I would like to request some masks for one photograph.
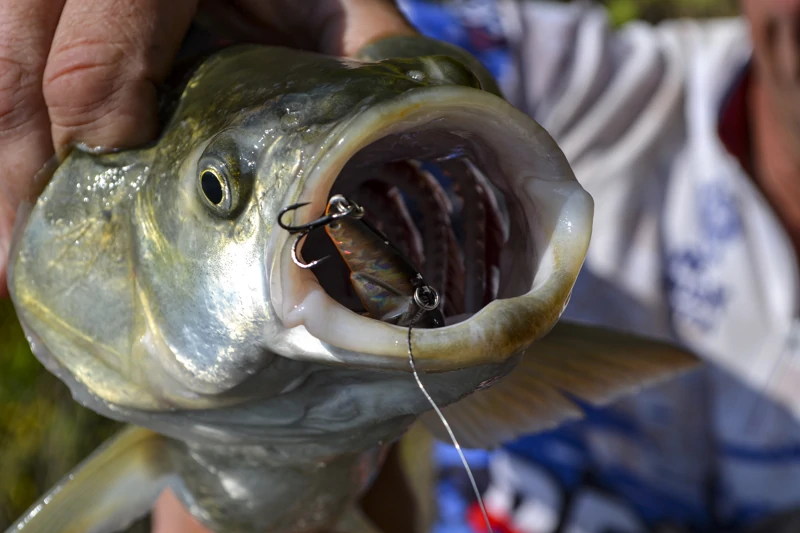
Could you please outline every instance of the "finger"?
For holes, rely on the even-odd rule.
[[[181,503],[170,489],[164,491],[155,504],[152,514],[152,533],[211,533],[186,511]]]
[[[330,54],[342,56],[354,56],[362,46],[381,38],[396,35],[412,35],[416,32],[390,0],[311,0],[300,2],[293,0],[241,0],[235,4],[222,0],[203,0],[201,4],[202,22],[211,30],[223,33],[226,37],[241,41],[265,44],[280,44],[307,49],[314,49]]]
[[[326,53],[343,56],[353,56],[364,46],[385,37],[401,35],[413,35],[417,33],[391,0],[346,0],[326,1],[322,0],[317,2],[321,8],[315,13],[317,28],[316,33],[320,36],[317,48]]]
[[[42,77],[52,36],[55,30],[61,5],[49,0],[36,0],[27,2],[0,2],[0,65],[0,170],[0,191],[10,207],[16,206],[26,186],[51,155],[50,128],[44,100],[42,94]]]
[[[55,34],[44,77],[44,95],[52,125],[52,135],[57,149],[71,142],[82,142],[94,147],[117,148],[134,146],[151,140],[156,133],[157,123],[156,113],[157,85],[166,77],[195,10],[197,0],[67,0]]]
[[[31,0],[26,2],[0,2],[0,96],[0,298],[6,295],[5,271],[12,224],[17,206],[25,194],[34,176],[52,155],[49,121],[42,93],[42,78],[50,45],[62,5],[59,0]]]

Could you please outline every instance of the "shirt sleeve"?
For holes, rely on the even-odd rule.
[[[640,22],[633,22],[619,29],[612,28],[604,7],[585,2],[564,3],[504,0],[499,3],[500,16],[513,58],[515,75],[506,80],[504,91],[512,103],[532,116],[557,140],[572,163],[577,165],[581,159],[623,146],[645,120],[660,129],[678,108],[686,77],[683,38],[695,39],[697,24],[670,23],[654,26]]]
[[[646,329],[654,333],[666,333],[668,325],[662,294],[662,253],[659,236],[664,197],[676,155],[686,141],[685,97],[688,75],[687,48],[703,31],[700,23],[665,23],[656,26],[636,21],[614,29],[603,7],[586,2],[565,3],[501,0],[498,7],[516,75],[506,79],[502,91],[513,104],[533,117],[552,135],[568,159],[580,184],[595,198],[594,229],[585,267],[599,280],[646,304],[656,323]]]

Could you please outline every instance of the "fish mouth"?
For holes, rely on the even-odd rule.
[[[284,199],[284,205],[307,201],[311,204],[294,212],[293,224],[305,224],[322,214],[331,195],[339,191],[362,204],[385,233],[396,238],[432,286],[442,295],[446,326],[434,329],[413,329],[412,344],[417,367],[432,373],[506,361],[548,332],[562,314],[588,248],[593,210],[592,198],[578,183],[564,155],[543,128],[501,98],[476,89],[454,86],[415,88],[390,101],[365,107],[333,132],[314,163]],[[266,333],[270,350],[289,358],[341,365],[409,371],[407,329],[362,316],[347,289],[349,272],[334,254],[312,272],[295,265],[290,250],[296,237],[274,225],[269,251],[271,305],[282,326]],[[325,253],[325,232],[312,233],[300,249],[306,261]],[[445,176],[446,186],[431,175]]]

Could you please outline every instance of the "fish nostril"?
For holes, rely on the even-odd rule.
[[[201,184],[202,190],[207,199],[214,205],[218,205],[222,202],[224,194],[221,181],[212,171],[204,171],[201,177]]]

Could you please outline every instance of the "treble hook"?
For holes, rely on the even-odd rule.
[[[329,201],[329,206],[334,204],[339,212],[324,215],[306,224],[295,226],[285,224],[282,220],[283,216],[288,212],[310,204],[310,202],[299,203],[288,206],[279,212],[278,219],[279,226],[290,233],[306,233],[312,230],[329,224],[340,218],[348,216],[353,216],[359,219],[363,214],[363,208],[354,203],[349,201],[343,195],[335,195]]]
[[[292,246],[291,251],[291,256],[294,263],[299,267],[305,269],[309,269],[314,267],[321,263],[331,256],[325,256],[319,259],[313,261],[309,263],[303,263],[299,258],[297,252],[297,248],[300,242],[310,231],[304,231],[299,234],[295,240]]]
[[[349,201],[342,195],[334,195],[329,201],[328,206],[334,205],[338,212],[326,214],[306,224],[297,226],[293,226],[283,223],[282,218],[287,212],[296,210],[311,203],[307,202],[293,204],[281,210],[279,213],[277,221],[281,228],[291,233],[299,233],[293,244],[291,251],[293,262],[301,268],[308,269],[318,265],[331,256],[326,256],[308,263],[303,263],[299,258],[297,254],[297,250],[300,240],[313,230],[330,224],[336,220],[348,216],[352,216],[356,218],[361,218],[364,213],[363,208],[354,202]]]
[[[290,205],[281,210],[278,215],[277,222],[281,228],[291,233],[302,232],[306,230],[310,231],[316,227],[315,222],[317,221],[312,221],[311,223],[299,226],[293,226],[285,224],[282,220],[283,216],[290,211],[296,210],[302,207],[310,204],[310,202],[303,202]]]

